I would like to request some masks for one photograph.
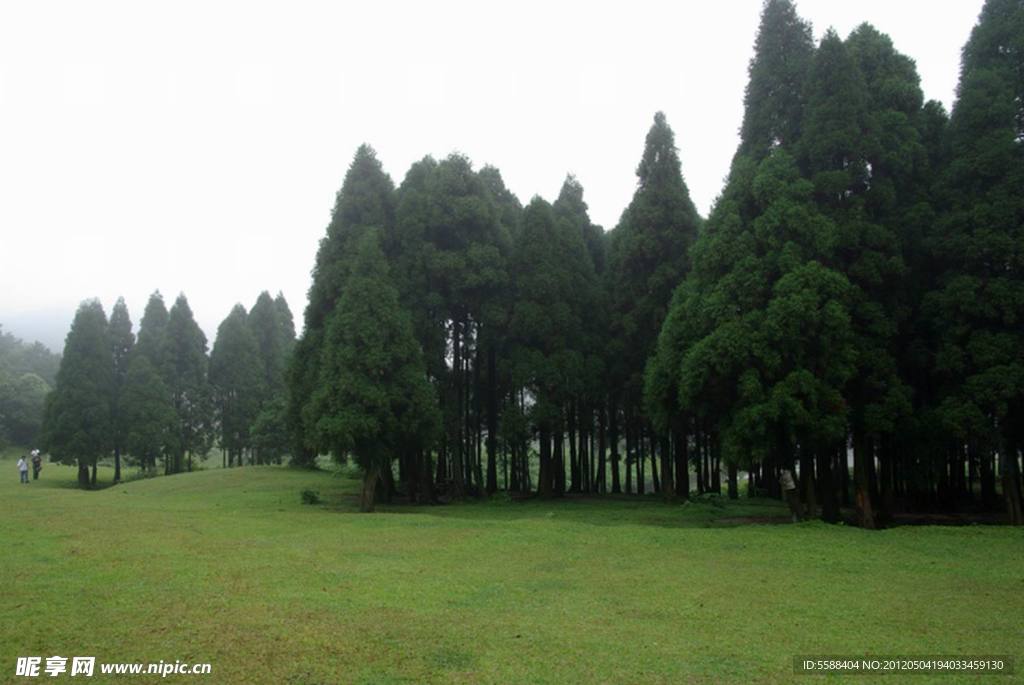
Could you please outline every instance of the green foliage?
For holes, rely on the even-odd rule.
[[[38,342],[28,344],[8,332],[4,332],[0,324],[0,373],[6,373],[14,377],[18,377],[27,373],[32,373],[42,378],[50,387],[55,383],[60,361],[60,355],[52,353],[42,344]]]
[[[292,446],[292,437],[288,429],[287,416],[287,402],[285,397],[275,397],[262,405],[250,428],[250,441],[260,463],[280,463],[284,455],[288,454]]]
[[[211,415],[211,393],[207,378],[208,363],[206,337],[195,321],[186,297],[181,293],[170,310],[159,354],[161,363],[161,374],[168,389],[178,418],[178,430],[175,449],[168,464],[168,471],[172,473],[181,471],[186,467],[185,456],[195,453],[205,454],[212,434]]]
[[[328,318],[323,359],[317,384],[309,408],[314,417],[316,446],[319,451],[352,456],[364,471],[371,472],[388,467],[400,448],[409,445],[430,446],[437,435],[440,421],[435,392],[427,379],[420,348],[414,337],[409,317],[399,304],[397,291],[391,280],[376,230],[367,228],[357,240],[337,306]]]
[[[290,310],[282,294],[278,294],[277,298],[272,298],[265,290],[260,294],[248,315],[247,322],[257,344],[260,359],[263,369],[263,388],[265,395],[262,401],[285,394],[285,373],[289,356],[295,344],[295,333]]]
[[[155,291],[149,298],[141,320],[135,348],[136,353],[146,356],[152,366],[158,369],[162,369],[164,365],[163,361],[164,343],[169,316],[162,296],[159,291]]]
[[[940,275],[936,288],[925,303],[938,334],[935,367],[944,392],[940,410],[944,423],[956,437],[993,448],[1017,449],[1024,441],[1024,319],[1024,147],[1024,82],[1020,56],[1024,55],[1024,7],[1016,1],[988,0],[963,52],[958,98],[950,120],[948,142],[951,159],[940,185],[944,215],[929,245]]]
[[[814,54],[811,26],[799,17],[792,2],[788,0],[765,0],[752,60],[749,66],[749,77],[744,100],[745,111],[741,132],[741,143],[737,154],[759,160],[775,147],[792,145],[798,139],[803,116],[805,79]]]
[[[353,241],[369,225],[387,231],[394,221],[394,184],[384,172],[373,149],[363,144],[357,151],[336,198],[331,221],[318,249],[308,301],[304,316],[305,324],[302,337],[297,343],[288,371],[289,398],[288,423],[294,437],[293,462],[310,465],[315,459],[316,414],[310,406],[310,400],[317,387],[321,373],[321,362],[325,355],[326,320],[334,310],[343,290],[349,261],[344,258],[351,250]]]
[[[178,428],[178,418],[171,400],[171,395],[160,374],[146,355],[134,353],[131,357],[122,390],[122,419],[125,429],[122,435],[123,447],[143,470],[149,472],[155,469],[159,457],[176,453],[179,439]]]
[[[119,458],[123,444],[123,437],[128,428],[124,419],[123,392],[135,339],[128,310],[123,298],[118,298],[111,314],[108,331],[111,347],[113,364],[114,380],[112,403],[112,415],[114,435],[114,448]]]
[[[639,404],[642,391],[642,377],[647,358],[652,352],[674,290],[682,280],[689,268],[688,249],[696,238],[701,222],[683,179],[673,133],[660,111],[647,135],[643,156],[637,169],[638,187],[613,234],[610,253],[611,331],[616,341],[610,354],[618,360],[612,368],[618,370],[617,381],[626,388],[626,402]]]
[[[216,340],[209,359],[209,382],[216,411],[220,446],[241,461],[242,451],[252,446],[250,431],[266,394],[267,365],[262,357],[259,343],[243,306],[237,303],[218,328]],[[273,304],[267,294],[266,301],[273,313]]]
[[[41,377],[33,373],[25,373],[15,378],[0,370],[0,438],[18,445],[34,445],[38,440],[42,424],[46,397],[52,388]]]
[[[43,429],[44,446],[53,458],[67,464],[77,462],[79,466],[79,482],[83,487],[89,484],[87,469],[113,447],[113,432],[111,404],[114,384],[113,361],[106,317],[101,304],[96,300],[87,300],[79,306],[66,341],[64,354],[57,376],[55,389],[47,400]]]
[[[301,500],[303,504],[310,505],[316,505],[322,503],[319,492],[310,489],[306,489],[301,492]]]
[[[39,342],[29,345],[9,333],[5,333],[0,326],[0,442],[12,442],[19,445],[31,445],[37,442],[43,419],[45,397],[55,382],[60,362],[60,356],[53,354]]]

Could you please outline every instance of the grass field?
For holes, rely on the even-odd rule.
[[[374,516],[355,513],[357,482],[343,474],[264,467],[207,471],[137,481],[89,493],[74,489],[75,469],[47,464],[39,481],[20,486],[10,453],[0,460],[0,681],[13,681],[16,656],[93,655],[100,662],[210,662],[213,675],[168,677],[165,682],[267,683],[575,683],[792,682],[795,654],[1012,655],[1024,669],[1024,531],[1003,527],[910,527],[877,532],[813,523],[794,525],[738,525],[744,517],[785,519],[776,502],[662,504],[652,499],[492,502],[427,508],[387,507]],[[913,682],[1009,682],[1018,677],[914,677]],[[323,505],[302,505],[300,491],[319,490]],[[159,676],[108,676],[110,682],[157,681]],[[44,681],[104,681],[63,676]]]

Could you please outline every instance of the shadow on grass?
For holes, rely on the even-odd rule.
[[[703,528],[790,523],[788,511],[781,502],[768,499],[730,499],[697,497],[666,504],[658,496],[616,495],[597,496],[589,495],[571,495],[550,499],[530,498],[516,499],[500,494],[484,500],[468,500],[447,504],[429,506],[395,503],[378,505],[377,512],[392,514],[415,514],[465,520],[507,521],[546,519],[555,522],[579,523],[600,526],[652,526],[666,528]]]

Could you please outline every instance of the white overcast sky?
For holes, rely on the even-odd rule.
[[[284,291],[300,326],[314,256],[346,169],[358,144],[369,141],[397,185],[413,161],[461,150],[479,166],[493,163],[524,204],[535,194],[554,199],[567,172],[574,172],[583,184],[593,221],[611,229],[631,197],[645,134],[656,110],[663,110],[674,130],[687,183],[699,211],[705,215],[719,191],[737,142],[748,65],[761,9],[761,0],[631,2],[363,2],[39,2],[0,3],[0,325],[23,338],[45,338],[44,323],[56,319],[64,332],[79,300],[99,296],[108,312],[117,296],[124,295],[136,325],[149,293],[159,288],[169,303],[183,290],[210,340],[235,301],[250,307],[261,290]],[[916,60],[926,96],[952,106],[961,52],[983,0],[800,0],[797,11],[814,25],[816,39],[831,25],[844,37],[863,20],[891,36],[899,50]]]

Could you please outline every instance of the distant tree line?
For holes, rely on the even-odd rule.
[[[897,508],[952,509],[974,499],[1022,523],[1020,451],[1024,441],[1024,84],[1024,8],[1018,0],[988,0],[964,51],[958,97],[951,117],[938,102],[924,102],[914,62],[867,23],[844,39],[830,30],[818,44],[789,0],[766,0],[749,72],[741,137],[725,187],[705,222],[695,210],[683,178],[672,131],[659,112],[646,139],[633,200],[611,232],[591,224],[580,183],[569,175],[554,203],[535,197],[523,208],[492,166],[476,171],[464,156],[419,160],[396,188],[368,145],[356,151],[317,255],[303,332],[290,367],[287,418],[296,463],[311,463],[321,453],[354,457],[365,472],[363,507],[398,491],[415,501],[496,492],[657,492],[668,500],[691,491],[739,494],[738,471],[750,472],[750,494],[780,495],[780,471],[795,470],[807,512],[835,522],[843,505],[852,506],[864,527],[882,526]]]
[[[7,444],[23,447],[33,446],[38,439],[42,421],[45,398],[54,385],[61,357],[53,353],[38,341],[32,344],[26,343],[0,327],[0,447]]]
[[[219,328],[217,339],[208,358],[206,337],[195,321],[185,295],[179,295],[169,312],[159,291],[149,298],[136,336],[123,297],[114,306],[109,321],[98,300],[87,300],[79,307],[67,337],[53,392],[47,396],[42,433],[44,446],[55,460],[78,466],[78,479],[83,488],[96,485],[98,460],[113,455],[116,481],[121,480],[124,460],[151,474],[161,467],[165,475],[193,469],[193,457],[204,457],[215,443],[222,447],[224,466],[260,463],[280,463],[290,441],[285,427],[284,372],[295,338],[292,315],[282,295],[273,298],[266,292],[261,293],[249,314],[237,304]]]

